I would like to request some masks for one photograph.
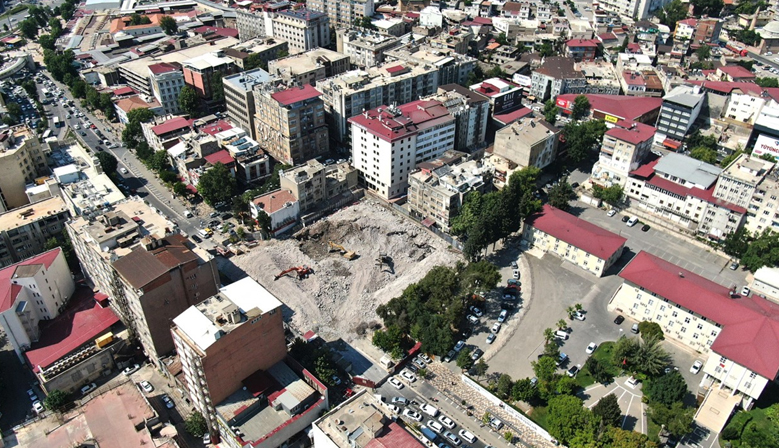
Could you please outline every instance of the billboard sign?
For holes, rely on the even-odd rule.
[[[757,140],[754,147],[753,151],[753,155],[758,156],[765,154],[772,155],[775,159],[779,160],[779,139],[767,135],[761,134]]]
[[[570,103],[570,101],[559,98],[556,101],[556,105],[564,109],[569,109]]]

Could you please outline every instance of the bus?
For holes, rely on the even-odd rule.
[[[45,98],[49,98],[53,96],[52,95],[50,91],[48,89],[44,88],[43,87],[42,91]]]
[[[53,122],[55,128],[58,128],[62,126],[62,123],[59,117],[54,117]]]
[[[41,140],[45,141],[47,138],[51,137],[52,133],[51,129],[47,129],[43,134],[41,138]]]

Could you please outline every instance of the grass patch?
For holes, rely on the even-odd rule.
[[[613,356],[615,342],[611,341],[607,341],[598,346],[591,356],[591,357],[595,359],[615,377],[621,374],[621,370],[616,365]],[[595,383],[596,382],[585,363],[582,369],[576,377],[576,382],[580,387],[584,388]]]
[[[741,411],[735,414],[730,420],[720,435],[720,445],[724,446],[727,441],[735,448],[742,446],[741,434],[746,427],[754,427],[757,433],[764,435],[766,438],[770,438],[776,424],[775,422],[769,419],[766,411],[770,407],[779,403],[779,385],[770,381],[751,411]],[[735,436],[731,439],[725,439],[723,435],[730,435]]]
[[[661,427],[654,422],[651,418],[647,418],[647,434],[650,440],[659,443],[659,432]]]
[[[548,410],[547,406],[537,406],[533,408],[532,413],[528,414],[528,417],[540,426],[546,428],[548,414]]]

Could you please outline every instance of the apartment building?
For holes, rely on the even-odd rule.
[[[446,151],[454,148],[454,141],[456,120],[441,102],[430,100],[418,100],[398,106],[381,106],[350,118],[352,140],[352,163],[360,172],[360,181],[364,186],[384,199],[390,199],[404,194],[408,186],[408,176],[419,163],[437,158]]]
[[[182,368],[187,389],[194,406],[206,418],[212,442],[233,448],[239,448],[247,444],[258,447],[280,447],[292,436],[305,429],[328,406],[327,391],[320,382],[287,356],[281,302],[261,285],[248,277],[222,288],[201,302],[188,308],[174,319],[171,332]]]
[[[281,11],[275,14],[272,19],[273,36],[284,40],[288,42],[290,53],[297,53],[307,51],[319,47],[327,47],[330,43],[330,26],[329,17],[323,13],[306,9],[300,9],[295,11],[289,10]]]
[[[156,99],[135,95],[130,97],[122,98],[114,103],[114,108],[119,122],[126,125],[129,121],[128,114],[133,110],[143,108],[148,109],[156,115],[165,115],[166,113],[161,103],[159,103]]]
[[[68,223],[67,229],[83,271],[88,280],[111,298],[111,306],[132,333],[136,334],[150,360],[161,367],[160,358],[173,350],[173,344],[169,329],[171,320],[190,306],[216,293],[219,277],[213,256],[198,247],[192,247],[184,237],[174,232],[176,225],[154,211],[140,199],[128,199],[101,215],[82,216]]]
[[[228,117],[230,118],[233,123],[250,134],[253,139],[256,139],[256,130],[254,120],[255,114],[254,87],[260,85],[274,81],[270,74],[261,68],[252,70],[221,78],[224,85],[224,93]]]
[[[28,198],[25,192],[26,185],[31,184],[36,178],[48,175],[49,171],[42,147],[34,131],[26,125],[22,124],[0,131],[0,211],[18,208],[28,203]]]
[[[439,87],[436,94],[429,97],[429,99],[439,101],[448,109],[450,114],[455,117],[456,125],[455,150],[460,151],[472,152],[486,144],[487,126],[490,114],[490,101],[488,97],[457,84],[447,84]]]
[[[337,37],[337,46],[338,52],[349,56],[352,64],[363,69],[376,66],[385,61],[385,52],[400,45],[401,41],[397,37],[384,35],[378,33],[364,32],[349,29],[339,30]]]
[[[544,168],[556,159],[560,130],[547,122],[542,118],[534,116],[531,114],[518,119],[496,132],[493,153],[507,159],[521,167],[534,166],[538,168]]]
[[[549,205],[545,204],[540,212],[534,214],[526,219],[522,235],[523,241],[530,246],[541,250],[546,253],[551,253],[597,276],[603,276],[608,269],[621,257],[627,239]]]
[[[428,43],[432,49],[444,49],[463,55],[468,54],[471,41],[474,39],[474,34],[466,27],[462,27],[460,28],[450,28],[449,32],[445,33],[441,33],[429,39]]]
[[[534,97],[537,101],[545,101],[563,94],[574,93],[572,94],[585,93],[587,85],[587,81],[583,73],[576,69],[574,60],[569,58],[561,57],[549,57],[544,59],[543,64],[532,73],[530,95]]]
[[[248,58],[259,59],[261,67],[267,67],[270,62],[289,52],[289,47],[288,42],[278,38],[272,37],[256,37],[224,49],[224,55],[233,60],[234,64],[239,67],[242,71],[246,69],[245,64]]]
[[[315,87],[318,81],[344,73],[350,69],[350,56],[341,53],[323,48],[318,48],[280,59],[273,60],[268,63],[268,73],[282,80],[289,85],[302,85],[309,84]]]
[[[748,154],[742,154],[726,167],[719,175],[714,191],[714,196],[721,199],[742,207],[747,207],[754,202],[754,198],[757,188],[765,179],[775,166],[775,162],[766,161],[757,157],[752,157]]]
[[[595,60],[599,44],[598,40],[590,39],[571,39],[565,42],[565,57],[574,59],[576,62],[589,61],[593,61]]]
[[[327,14],[331,25],[335,27],[341,26],[348,27],[354,26],[356,21],[360,21],[364,17],[372,17],[375,12],[373,0],[313,0],[309,3],[306,3],[307,8]]]
[[[358,185],[358,171],[347,162],[342,162],[332,165],[325,165],[314,158],[302,165],[280,172],[279,176],[281,189],[290,191],[299,204],[300,212],[304,217],[318,211],[323,212],[338,208],[344,205],[354,197],[351,193]]]
[[[185,83],[181,65],[174,63],[158,63],[149,65],[149,80],[154,97],[160,104],[164,110],[164,114],[179,114],[181,111],[178,101],[179,94]]]
[[[655,128],[641,123],[624,121],[619,121],[604,134],[598,160],[594,165],[590,177],[591,181],[604,187],[618,185],[624,188],[627,182],[630,173],[638,168],[649,156],[654,138]]]
[[[774,349],[779,343],[779,306],[757,296],[740,296],[730,288],[717,284],[694,273],[641,250],[620,273],[623,283],[608,303],[609,311],[619,310],[628,317],[640,321],[656,322],[662,327],[666,338],[671,338],[703,354],[706,359],[700,385],[709,390],[696,417],[697,423],[705,416],[710,430],[721,431],[736,404],[748,410],[760,396],[767,383],[775,380],[779,371],[779,353]],[[706,401],[718,398],[711,395],[724,392],[715,409],[715,415],[704,415],[712,406]]]
[[[714,239],[720,239],[729,233],[734,232],[742,225],[746,214],[745,208],[716,197],[715,192],[715,183],[723,169],[677,153],[670,153],[663,157],[641,166],[630,173],[624,194],[632,200],[635,206],[688,232]]]
[[[771,98],[751,89],[743,89],[736,88],[731,91],[726,103],[726,105],[722,112],[722,118],[726,121],[739,125],[754,125],[760,113],[764,106]],[[733,83],[737,85],[742,83]]]
[[[317,89],[322,92],[322,96],[329,121],[330,137],[342,144],[347,144],[351,134],[348,128],[348,119],[361,113],[365,110],[374,109],[385,104],[403,104],[434,94],[439,85],[439,72],[435,67],[404,63],[391,62],[375,68],[350,71],[317,83]]]
[[[254,92],[255,106],[255,123],[257,139],[262,142],[267,153],[276,160],[289,165],[299,164],[329,152],[328,128],[325,119],[325,108],[319,91],[310,85],[278,90],[273,86],[257,85]]]
[[[135,37],[163,33],[163,30],[160,24],[161,19],[166,16],[163,14],[148,14],[143,17],[149,18],[149,23],[143,24],[132,25],[131,22],[132,17],[129,15],[113,19],[110,26],[110,34],[115,36],[120,35],[126,35]]]
[[[650,19],[654,13],[670,2],[670,0],[599,0],[599,9],[618,14],[623,17],[633,18],[635,20]]]
[[[517,84],[498,78],[492,78],[470,86],[469,89],[473,91],[489,98],[492,114],[497,115],[513,111],[521,107],[522,90]]]
[[[655,142],[673,148],[677,150],[697,119],[704,102],[705,95],[701,93],[698,86],[681,85],[668,92],[663,98],[663,102],[656,126],[657,130]],[[666,142],[667,138],[673,141]]]
[[[189,120],[181,116],[176,117],[170,116],[156,117],[152,122],[141,123],[143,133],[145,138],[151,149],[156,151],[161,150],[165,150],[178,143],[180,137],[191,132],[194,120]]]
[[[213,99],[214,80],[217,73],[224,77],[239,71],[233,62],[231,58],[225,57],[223,52],[216,52],[189,59],[182,62],[182,69],[185,83],[195,89],[200,97],[202,97],[207,103]]]
[[[7,338],[20,361],[25,362],[23,354],[40,338],[40,322],[57,318],[75,290],[75,284],[61,248],[56,248],[0,269],[0,287],[3,291],[0,307],[0,323]]]
[[[493,170],[492,166],[481,162],[472,160],[453,165],[445,165],[438,167],[428,166],[427,162],[418,165],[419,169],[408,176],[408,197],[407,201],[410,213],[428,226],[435,225],[446,233],[449,229],[451,220],[460,210],[466,195],[472,191],[488,192],[492,185],[489,179],[492,175]]]
[[[247,185],[265,178],[271,175],[270,162],[270,157],[261,148],[259,142],[251,138],[245,130],[238,128],[231,128],[213,135],[219,142],[222,148],[224,148],[234,160],[235,170],[235,177],[242,184]]]
[[[66,222],[70,219],[71,215],[66,204],[60,196],[53,196],[0,214],[0,266],[8,266],[43,252],[46,245],[46,241],[61,234]]]
[[[389,61],[393,60],[422,67],[427,66],[435,67],[438,71],[438,85],[453,84],[467,85],[466,84],[470,74],[476,67],[476,59],[466,55],[458,53],[452,49],[438,48],[426,45],[421,45],[409,44],[404,46],[385,51]]]

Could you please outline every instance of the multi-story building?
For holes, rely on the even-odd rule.
[[[363,69],[376,66],[385,61],[385,52],[400,45],[401,41],[397,38],[393,36],[388,36],[370,32],[364,33],[349,29],[339,30],[337,37],[337,44],[338,52],[349,56],[352,64]]]
[[[49,171],[43,149],[34,131],[26,125],[22,124],[0,131],[0,211],[10,210],[28,204],[28,198],[25,192],[25,187],[39,177],[48,175]]]
[[[758,234],[768,229],[779,232],[779,195],[779,172],[775,167],[758,185],[747,208],[747,218],[745,228],[753,234]]]
[[[354,26],[357,21],[361,21],[363,17],[372,17],[374,14],[374,0],[313,0],[305,6],[315,11],[323,12],[328,15],[330,23],[335,27],[341,26],[348,27]]]
[[[287,232],[296,226],[300,218],[300,207],[299,202],[290,190],[280,189],[254,198],[249,204],[250,215],[256,220],[261,213],[266,214],[271,220],[269,232],[273,235],[278,235]]]
[[[23,352],[29,349],[33,343],[38,341],[40,337],[39,323],[58,317],[75,290],[75,284],[61,248],[56,248],[6,267],[0,270],[0,284],[3,294],[0,304],[0,323],[8,340],[20,361],[24,362]]]
[[[132,17],[129,15],[113,19],[110,26],[110,34],[119,37],[116,35],[126,35],[135,37],[162,33],[163,29],[160,24],[161,19],[166,16],[163,14],[149,14],[144,16],[149,19],[149,23],[143,24],[132,25],[131,22]]]
[[[67,206],[61,197],[53,196],[0,214],[0,266],[8,266],[43,252],[46,245],[46,241],[61,234],[66,223],[70,218],[70,213]]]
[[[156,151],[161,150],[165,150],[178,143],[180,137],[192,131],[193,120],[182,117],[165,116],[156,118],[152,121],[147,123],[141,123],[143,133],[146,140],[151,148]]]
[[[752,157],[748,154],[742,154],[732,161],[719,175],[714,191],[714,196],[723,200],[745,208],[752,204],[758,203],[755,198],[758,187],[775,166],[775,163],[761,159],[758,157]]]
[[[260,67],[267,67],[270,62],[289,52],[289,47],[288,42],[278,38],[272,37],[257,37],[246,41],[243,41],[239,44],[224,49],[224,55],[233,60],[234,64],[242,70],[246,70],[246,62],[251,57],[255,63],[259,60]]]
[[[304,164],[279,173],[280,184],[281,190],[289,190],[299,203],[300,211],[304,217],[318,211],[325,211],[341,207],[344,203],[352,198],[351,191],[357,187],[358,181],[358,171],[346,162],[342,162],[334,165],[324,165],[313,158]]]
[[[222,77],[227,76],[238,71],[232,59],[225,57],[223,52],[207,54],[201,56],[183,61],[182,63],[184,82],[195,89],[200,97],[202,97],[208,103],[213,100],[214,88],[217,88],[214,84],[215,75],[219,73]]]
[[[429,98],[441,102],[456,119],[456,127],[455,150],[471,152],[486,144],[487,125],[490,113],[490,101],[488,97],[457,84],[447,84],[439,87],[437,93]]]
[[[164,114],[179,114],[181,111],[178,100],[181,89],[185,86],[184,77],[181,65],[174,63],[158,63],[149,65],[149,80],[153,94],[164,110]]]
[[[589,61],[594,61],[596,57],[597,51],[599,44],[597,40],[591,39],[571,39],[565,42],[565,57],[574,59],[576,62]]]
[[[675,40],[687,41],[698,44],[712,43],[716,43],[719,39],[723,21],[718,18],[703,18],[701,19],[689,18],[677,22],[673,35]]]
[[[532,166],[543,169],[556,159],[560,130],[547,122],[542,118],[529,115],[517,120],[496,132],[493,153],[505,158],[515,163],[520,167]]]
[[[760,295],[769,300],[776,303],[779,303],[779,268],[773,267],[763,266],[754,273],[753,279],[749,286],[753,294]]]
[[[775,304],[755,295],[738,297],[732,288],[722,286],[651,254],[640,251],[620,273],[623,283],[607,305],[610,312],[618,309],[630,319],[654,322],[660,325],[665,336],[703,354],[706,359],[700,385],[708,390],[695,418],[697,423],[706,422],[705,426],[714,431],[721,431],[736,405],[748,410],[759,397],[768,383],[775,380],[779,371],[779,353],[772,348],[779,345],[779,309]],[[709,400],[716,400],[717,406],[710,405]]]
[[[351,134],[348,129],[348,119],[369,109],[374,109],[384,104],[405,104],[418,98],[434,94],[439,85],[439,72],[435,67],[393,62],[365,71],[350,71],[317,83],[317,87],[321,92],[330,124],[330,137],[340,143],[347,143]]]
[[[681,85],[668,92],[663,98],[663,102],[656,126],[657,132],[655,138],[656,143],[678,148],[692,127],[697,118],[704,103],[705,95],[701,93],[698,86]],[[674,141],[666,142],[666,139],[670,139]]]
[[[102,215],[90,217],[82,216],[68,223],[67,230],[85,276],[99,289],[109,296],[114,310],[133,333],[138,336],[150,360],[160,366],[160,357],[173,351],[173,344],[169,329],[171,320],[189,307],[216,293],[219,278],[215,262],[211,255],[198,247],[192,247],[183,236],[173,232],[176,225],[155,212],[140,199],[128,199]]]
[[[644,162],[650,153],[655,131],[654,127],[640,123],[620,121],[604,134],[598,160],[592,168],[591,181],[605,187],[613,185],[618,185],[624,188],[630,172],[638,168],[640,164]]]
[[[419,163],[439,157],[443,152],[454,148],[454,141],[456,120],[441,102],[429,100],[419,100],[398,106],[381,106],[350,118],[352,141],[352,163],[360,172],[360,179],[364,186],[384,199],[390,199],[404,194],[408,186],[408,176]]]
[[[583,94],[588,98],[592,118],[601,119],[610,123],[616,123],[621,120],[638,122],[655,126],[662,104],[662,98],[646,97],[631,97],[624,95]],[[571,114],[575,100],[578,94],[566,94],[556,97],[556,105],[562,109],[563,113]]]
[[[516,84],[497,78],[492,78],[470,86],[469,89],[489,98],[492,114],[497,115],[510,112],[521,107],[522,89]]]
[[[606,272],[621,256],[627,239],[558,209],[546,204],[541,211],[532,215],[525,221],[522,238],[529,246],[551,253],[569,262],[598,276],[603,276]]]
[[[423,67],[428,66],[435,67],[438,71],[438,79],[439,85],[452,84],[466,85],[468,79],[470,74],[476,67],[476,59],[466,55],[458,53],[452,49],[438,48],[425,45],[417,46],[412,44],[385,51],[388,60],[394,60]]]
[[[306,372],[293,360],[285,362],[287,355],[282,308],[282,303],[267,290],[251,278],[247,277],[222,288],[201,302],[190,307],[173,319],[172,335],[182,368],[188,392],[194,406],[206,419],[212,442],[235,448],[247,445],[271,448],[281,446],[293,435],[305,429],[328,404],[326,390],[317,379]]]
[[[289,165],[299,164],[328,152],[329,148],[328,130],[325,118],[324,104],[317,89],[310,85],[306,85],[277,91],[275,87],[266,85],[257,85],[254,92],[255,106],[255,123],[257,140],[261,141],[269,155],[278,161]]]
[[[408,205],[410,213],[421,221],[428,220],[445,232],[449,230],[451,220],[460,210],[466,195],[472,191],[487,192],[491,185],[487,179],[492,176],[492,166],[471,160],[453,166],[445,165],[436,168],[426,167],[427,163],[420,164],[418,170],[410,174],[408,178]]]
[[[164,108],[156,99],[136,95],[124,98],[123,98],[115,102],[114,107],[119,122],[126,125],[129,121],[128,115],[132,110],[141,108],[148,109],[156,115],[165,115],[166,113]]]
[[[691,233],[717,239],[736,231],[743,223],[746,213],[745,208],[718,198],[714,194],[716,180],[723,169],[677,153],[671,153],[659,159],[641,166],[630,173],[624,194],[632,200],[636,207],[657,218],[663,220]]]
[[[295,84],[300,85],[310,84],[315,87],[318,81],[344,73],[350,69],[350,57],[341,53],[323,48],[317,48],[312,50],[269,62],[268,67],[268,72],[284,81],[289,85]]]
[[[583,73],[575,68],[575,60],[563,57],[549,57],[544,60],[543,64],[532,73],[531,80],[531,89],[530,94],[538,101],[545,101],[551,98],[555,98],[559,95],[571,93],[585,93],[587,85],[587,81]]]
[[[232,128],[213,135],[220,143],[222,147],[226,149],[234,160],[235,168],[235,177],[242,184],[247,185],[265,178],[271,174],[270,165],[270,158],[261,148],[258,142],[250,137],[244,129],[236,128]]]
[[[455,53],[464,55],[468,53],[471,41],[474,39],[474,35],[467,26],[460,28],[450,28],[449,32],[445,33],[441,33],[429,39],[429,45],[435,49],[446,49]]]
[[[663,84],[656,72],[653,70],[644,70],[642,71],[622,71],[619,80],[623,91],[629,96],[639,96],[662,97],[664,92]]]
[[[222,81],[224,85],[224,93],[228,117],[240,128],[250,133],[252,138],[256,140],[256,130],[254,121],[255,115],[255,103],[253,94],[255,86],[267,83],[273,80],[269,73],[264,70],[258,68],[253,70],[243,72],[223,78]]]
[[[288,10],[276,13],[272,19],[273,36],[287,41],[289,45],[289,50],[292,54],[310,50],[319,47],[327,47],[330,43],[330,27],[329,18],[326,14],[311,10],[302,9],[294,11]]]
[[[744,123],[748,125],[753,125],[758,118],[763,107],[770,99],[753,90],[747,89],[742,90],[737,87],[731,91],[726,103],[726,105],[722,112],[722,118],[727,121],[740,125]]]
[[[636,20],[648,19],[658,10],[671,1],[669,0],[599,0],[599,9],[618,14],[623,17],[632,18]]]

